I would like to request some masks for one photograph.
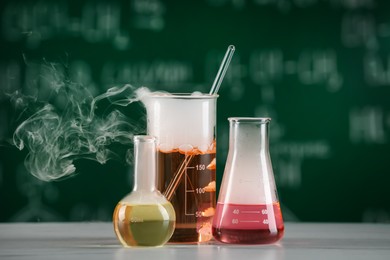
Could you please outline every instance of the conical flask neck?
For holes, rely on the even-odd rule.
[[[239,152],[243,149],[246,149],[246,154],[251,152],[256,153],[264,152],[268,152],[269,147],[268,138],[268,127],[270,120],[269,118],[229,118],[230,124],[230,147],[232,151]]]
[[[134,169],[134,182],[133,191],[152,191],[156,190],[156,138],[149,136],[136,136],[134,139],[134,154],[135,158]]]

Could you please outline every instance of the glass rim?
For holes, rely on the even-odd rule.
[[[257,123],[267,123],[271,121],[271,118],[269,117],[230,117],[227,119],[231,122],[242,123],[252,123],[250,122]]]
[[[154,136],[148,135],[134,135],[133,138],[134,142],[156,142],[157,140],[158,139]]]
[[[202,99],[215,99],[219,97],[219,95],[217,94],[211,94],[203,93],[200,95],[193,95],[193,93],[168,93],[170,94],[162,95],[151,94],[144,98],[159,99]]]

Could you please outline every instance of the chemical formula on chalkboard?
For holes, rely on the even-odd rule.
[[[106,165],[80,160],[77,164],[80,174],[61,182],[41,183],[26,172],[22,154],[9,144],[19,120],[19,112],[11,104],[10,97],[19,92],[34,100],[46,102],[51,93],[53,81],[65,78],[88,89],[93,96],[97,96],[114,87],[121,88],[127,84],[178,93],[209,90],[227,45],[234,44],[237,50],[225,78],[218,102],[216,131],[218,135],[216,181],[219,189],[228,148],[228,125],[226,119],[231,116],[272,117],[270,149],[283,215],[286,221],[325,221],[390,222],[389,191],[385,185],[389,180],[387,164],[390,151],[390,15],[390,2],[385,0],[206,0],[193,2],[152,0],[92,1],[87,0],[75,2],[63,1],[5,1],[0,2],[0,141],[0,221],[71,220],[109,220],[115,203],[127,193],[132,180],[127,177],[128,166],[109,160]],[[145,112],[138,106],[135,111],[123,110],[132,121],[145,122]],[[118,189],[108,191],[107,183],[114,185]],[[60,95],[55,98],[60,103],[65,98]],[[69,196],[68,190],[75,191],[74,197]],[[346,204],[338,203],[341,196]],[[52,64],[56,70],[56,76],[52,72]],[[95,186],[89,185],[93,177]]]

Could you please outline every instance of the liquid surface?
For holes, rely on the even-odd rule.
[[[120,202],[116,207],[113,215],[114,229],[117,236],[121,243],[126,247],[133,246],[160,246],[166,243],[170,238],[173,233],[175,226],[174,210],[170,204],[133,205]]]
[[[176,228],[170,242],[183,243],[202,242],[209,241],[212,237],[212,218],[215,212],[216,197],[215,176],[215,149],[209,152],[203,153],[194,149],[188,152],[183,152],[178,149],[166,152],[158,151],[158,188],[168,199],[172,204],[176,213]]]
[[[221,242],[227,243],[244,244],[264,244],[276,242],[283,237],[284,231],[284,225],[279,203],[260,205],[225,204],[219,203],[218,202],[215,216],[213,222],[212,232],[215,239]]]

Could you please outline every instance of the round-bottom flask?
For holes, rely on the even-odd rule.
[[[276,188],[268,146],[268,124],[271,118],[229,118],[230,124],[230,130],[229,151],[219,195],[215,215],[213,221],[212,231],[215,239],[221,242],[239,244],[265,244],[275,242],[282,238],[284,231],[284,225]]]
[[[156,188],[156,141],[154,137],[146,136],[134,136],[134,143],[135,164],[134,171],[134,184],[133,191],[119,202],[116,207],[113,216],[114,229],[117,236],[120,241],[125,247],[142,246],[162,246],[170,239],[174,231],[176,218],[174,209],[172,205]]]

